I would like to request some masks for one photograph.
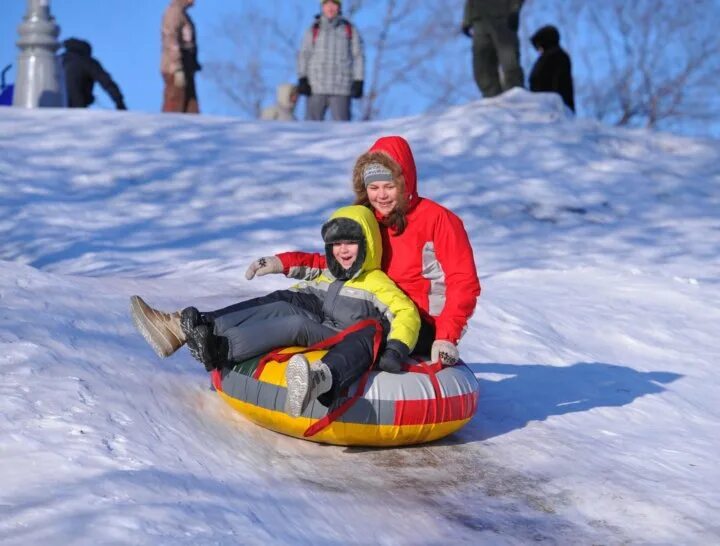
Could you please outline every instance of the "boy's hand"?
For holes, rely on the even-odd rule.
[[[391,348],[385,350],[379,360],[378,367],[380,370],[392,373],[398,373],[402,371],[403,367],[403,361],[402,357],[398,352]]]
[[[459,352],[456,345],[449,341],[445,340],[434,340],[431,350],[431,359],[432,363],[440,361],[443,365],[450,366],[455,365],[459,359]]]
[[[397,340],[390,340],[387,344],[386,348],[379,360],[378,365],[378,369],[392,373],[398,373],[403,371],[403,365],[409,354],[410,350],[404,343]]]
[[[269,256],[267,257],[263,257],[251,263],[246,271],[245,276],[247,280],[251,280],[256,276],[263,276],[268,274],[281,273],[283,272],[283,265],[280,259],[275,256]]]

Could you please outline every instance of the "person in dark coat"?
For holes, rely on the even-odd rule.
[[[68,107],[75,108],[86,108],[94,102],[93,88],[97,81],[113,100],[118,110],[127,110],[123,96],[117,84],[97,60],[93,58],[91,45],[86,41],[75,38],[70,38],[62,42],[65,50],[62,56],[62,64],[64,69],[68,103]]]
[[[534,92],[556,92],[562,97],[563,101],[573,112],[575,111],[573,82],[572,77],[571,60],[569,56],[560,46],[560,33],[556,27],[550,25],[540,28],[531,38],[531,43],[540,55],[533,67],[529,78],[530,90]]]

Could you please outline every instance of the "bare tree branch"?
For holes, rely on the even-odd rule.
[[[601,0],[525,0],[521,28],[523,59],[527,67],[535,56],[526,37],[541,25],[552,23],[560,28],[564,46],[572,56],[578,114],[618,125],[676,128],[682,125],[686,131],[702,131],[710,120],[720,121],[720,97],[717,93],[717,83],[720,79],[720,35],[714,27],[720,16],[718,0]],[[367,64],[364,99],[356,103],[360,119],[367,120],[411,113],[407,97],[412,96],[412,111],[433,110],[480,98],[472,78],[470,42],[458,32],[464,0],[346,0],[343,4],[344,15],[353,21],[364,39]],[[261,104],[273,97],[276,84],[296,78],[296,58],[301,39],[319,6],[305,0],[244,0],[237,12],[219,30],[229,45],[227,58],[206,63],[206,71],[231,103],[245,116],[258,116]]]

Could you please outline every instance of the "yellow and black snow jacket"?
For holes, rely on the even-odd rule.
[[[416,306],[402,290],[381,270],[382,244],[379,226],[372,212],[367,207],[355,205],[340,208],[330,217],[328,224],[337,219],[349,220],[360,226],[364,240],[364,249],[358,253],[358,259],[363,259],[362,264],[349,280],[340,280],[332,272],[330,266],[322,271],[321,275],[310,281],[304,281],[292,287],[291,290],[313,295],[322,300],[323,316],[323,324],[337,330],[342,330],[362,320],[375,318],[389,326],[388,344],[394,340],[405,344],[411,352],[417,342],[421,321]],[[334,260],[331,249],[331,245],[327,245],[327,262],[331,265]]]

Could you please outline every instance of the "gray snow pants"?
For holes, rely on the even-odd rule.
[[[322,324],[321,318],[310,311],[283,301],[276,301],[246,308],[224,314],[214,319],[214,334],[228,338],[230,361],[242,361],[255,356],[264,354],[275,348],[293,345],[310,346],[334,335],[338,332]]]
[[[323,121],[326,113],[329,107],[333,121],[350,121],[351,114],[350,109],[350,104],[351,100],[349,96],[341,95],[334,95],[314,94],[306,98],[306,114],[305,119],[309,121]]]
[[[261,297],[237,303],[228,307],[203,314],[205,318],[214,321],[214,334],[228,337],[230,361],[239,361],[262,355],[276,348],[293,345],[310,346],[336,335],[338,332],[322,324],[322,301],[311,295],[285,290],[280,290]],[[319,397],[320,403],[329,406],[335,400],[364,373],[373,362],[374,327],[368,327],[347,335],[340,343],[330,348],[322,360],[329,368],[333,378],[331,390]],[[387,327],[383,336],[387,335]]]
[[[519,44],[517,32],[511,29],[508,25],[507,19],[503,17],[498,19],[490,18],[475,22],[473,26],[473,71],[476,82],[484,98],[496,96],[512,87],[524,87],[524,77],[519,58]],[[503,70],[501,79],[499,69]]]

